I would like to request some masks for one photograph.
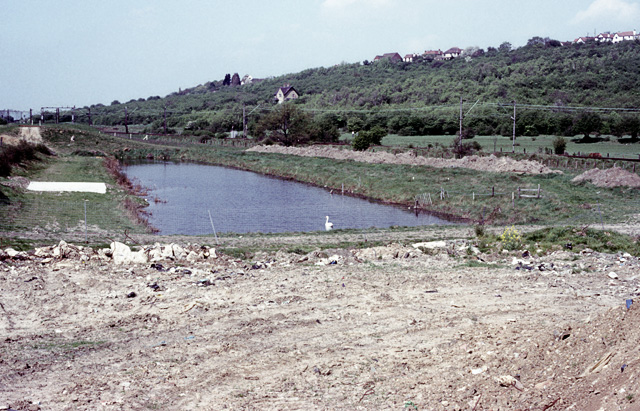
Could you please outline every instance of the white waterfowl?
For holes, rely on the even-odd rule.
[[[325,229],[328,231],[333,229],[333,223],[331,222],[329,222],[329,216],[326,216]]]

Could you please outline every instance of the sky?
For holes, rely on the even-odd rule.
[[[255,78],[284,75],[312,68],[372,60],[378,54],[397,52],[402,55],[452,47],[497,47],[505,41],[519,48],[535,35],[565,41],[606,31],[614,32],[640,29],[640,0],[268,0],[56,0],[0,0],[0,109],[30,110],[39,111],[40,107],[80,107],[117,100],[121,102],[158,95],[163,97],[175,91],[222,79],[228,73],[250,74]]]

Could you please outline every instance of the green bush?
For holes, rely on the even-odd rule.
[[[554,154],[560,155],[564,154],[567,145],[566,141],[563,137],[557,136],[553,141]]]
[[[364,151],[368,149],[371,144],[368,133],[364,131],[362,131],[353,139],[352,144],[352,146],[355,151]]]

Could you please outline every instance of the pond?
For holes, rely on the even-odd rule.
[[[244,233],[255,232],[269,233],[288,232],[300,232],[325,230],[326,215],[334,225],[334,229],[358,229],[375,227],[436,225],[453,224],[440,218],[424,213],[417,214],[407,208],[387,205],[349,196],[333,193],[321,188],[250,172],[222,167],[187,163],[158,162],[127,165],[124,170],[129,179],[149,189],[147,197],[150,224],[159,230],[160,235],[203,235],[224,232]]]

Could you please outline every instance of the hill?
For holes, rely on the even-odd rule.
[[[438,61],[422,58],[411,63],[383,61],[335,65],[328,68],[315,68],[238,86],[228,85],[224,80],[212,81],[162,97],[156,96],[129,101],[124,105],[116,101],[109,106],[97,105],[80,109],[78,120],[87,123],[90,110],[93,124],[116,125],[125,124],[125,106],[127,113],[126,123],[146,125],[145,132],[164,132],[165,114],[167,128],[187,128],[189,132],[214,133],[243,129],[243,104],[251,133],[255,134],[258,120],[275,107],[274,96],[279,87],[290,83],[300,94],[294,105],[312,114],[317,123],[346,129],[349,121],[359,118],[365,130],[379,124],[390,132],[405,135],[455,134],[459,126],[460,98],[464,100],[465,126],[482,135],[512,134],[513,100],[517,106],[517,135],[551,134],[562,135],[597,133],[637,135],[640,126],[637,109],[640,105],[640,42],[628,41],[615,44],[596,42],[563,46],[558,42],[531,42],[527,46],[515,49],[505,46],[480,50],[449,61]]]

